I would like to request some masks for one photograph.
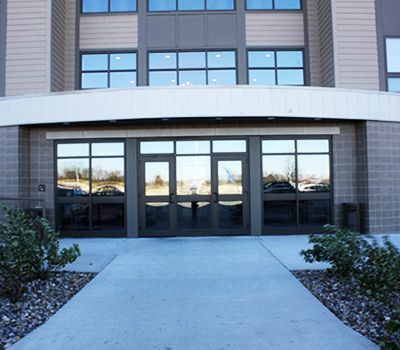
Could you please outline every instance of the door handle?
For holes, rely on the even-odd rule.
[[[214,202],[217,203],[219,202],[219,196],[218,192],[213,192],[214,198]]]
[[[173,193],[170,193],[169,196],[169,203],[172,204],[174,203],[173,198]]]

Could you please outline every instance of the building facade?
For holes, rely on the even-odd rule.
[[[155,236],[289,234],[319,232],[324,224],[345,225],[345,203],[360,203],[361,231],[375,233],[400,233],[400,4],[397,0],[30,0],[0,0],[0,97],[0,200],[19,200],[25,207],[44,206],[48,217],[65,236],[125,236],[132,237]]]

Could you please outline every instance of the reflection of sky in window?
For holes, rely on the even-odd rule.
[[[92,155],[95,156],[115,156],[124,155],[124,143],[111,142],[109,143],[92,143]]]
[[[149,0],[149,10],[152,11],[172,11],[176,10],[176,1],[174,0]]]
[[[92,178],[94,181],[99,180],[105,180],[111,177],[111,176],[115,177],[119,177],[124,176],[124,158],[93,158],[92,161]]]
[[[301,7],[300,0],[275,0],[275,9],[280,10],[296,9],[300,9]]]
[[[213,141],[213,152],[222,153],[229,153],[246,152],[246,141],[244,140],[220,140],[216,141]]]
[[[176,150],[177,154],[206,154],[210,153],[210,141],[177,141],[176,146]]]
[[[179,74],[179,84],[182,85],[188,86],[195,85],[206,85],[206,72],[204,71],[199,71],[195,70],[197,71],[180,71]]]
[[[172,141],[150,141],[148,142],[141,142],[141,153],[144,154],[164,154],[173,153],[174,151],[174,145]]]
[[[124,88],[136,86],[136,72],[113,72],[111,73],[110,74],[110,87],[113,88]]]
[[[110,7],[111,12],[117,12],[132,11],[136,11],[136,0],[111,0],[110,5],[111,9]]]
[[[82,55],[82,70],[85,71],[90,71],[107,70],[108,68],[108,55],[106,54],[84,54],[86,55]]]
[[[206,57],[205,52],[182,52],[180,53],[179,54],[179,68],[205,68],[206,66]]]
[[[136,54],[132,53],[117,53],[115,54],[110,54],[110,70],[135,70],[136,68]]]
[[[386,40],[387,68],[389,73],[400,73],[400,38],[387,38]]]
[[[154,184],[156,181],[158,179],[162,181],[166,184],[169,183],[169,163],[167,162],[146,162],[145,167],[145,180],[146,184]],[[169,193],[168,188],[166,187],[163,192],[156,192],[159,194],[164,195],[168,195]]]
[[[266,70],[258,69],[256,70],[250,70],[249,73],[249,83],[252,85],[276,85],[276,83],[275,70]]]
[[[181,182],[199,185],[206,181],[210,181],[211,177],[211,173],[210,156],[177,156],[176,159],[176,174],[177,182]]]
[[[166,52],[168,53],[150,53],[149,56],[149,68],[152,69],[173,69],[177,68],[177,60],[176,53],[170,52]]]
[[[249,63],[249,67],[271,68],[275,67],[275,55],[273,51],[251,51],[248,53]]]
[[[329,141],[327,140],[298,140],[297,143],[297,151],[301,153],[324,153],[324,152],[328,153],[329,151]]]
[[[246,5],[248,10],[257,9],[272,9],[273,7],[273,0],[247,0],[247,4]]]
[[[158,71],[160,72],[150,72],[149,75],[149,85],[152,86],[172,86],[177,85],[177,73],[176,71],[168,72],[162,71]]]
[[[83,89],[98,88],[107,88],[108,86],[108,74],[106,73],[83,73],[82,76],[82,81],[81,86]]]
[[[84,13],[103,12],[108,12],[108,0],[83,0],[82,9],[82,10]]]
[[[303,70],[278,70],[278,84],[281,85],[304,85],[304,74]]]
[[[400,78],[389,78],[388,81],[388,91],[393,92],[399,92],[400,94]]]
[[[74,144],[70,143],[72,144],[58,144],[57,149],[57,153],[58,157],[81,157],[88,156],[89,154],[89,144],[87,143],[78,143]]]
[[[295,170],[295,156],[263,156],[263,176],[266,177],[270,175],[279,175],[293,181],[295,176],[294,172]]]
[[[242,175],[242,162],[240,161],[219,161],[218,164],[218,175],[219,181],[231,183]]]
[[[81,175],[88,175],[89,161],[88,159],[59,159],[57,165],[58,163],[58,172],[59,176],[63,177],[68,174],[65,174],[66,171],[71,171],[75,172],[73,180],[74,179],[78,180],[80,176]]]
[[[234,8],[234,0],[207,0],[207,9],[210,10],[233,10]]]
[[[233,51],[221,51],[219,52],[209,52],[207,53],[208,57],[208,67],[211,68],[232,68],[236,66],[235,56],[235,52]]]
[[[205,0],[179,0],[178,3],[178,9],[181,10],[204,10],[205,8]]]
[[[298,172],[299,182],[308,180],[309,179],[317,179],[327,181],[329,181],[330,173],[329,168],[329,155],[298,155]]]
[[[303,67],[303,53],[300,51],[278,51],[277,54],[277,67],[286,68],[286,67],[290,68],[297,67]]]
[[[262,141],[262,152],[265,153],[294,153],[295,149],[295,144],[294,140],[264,140],[266,141]]]
[[[236,70],[211,70],[209,71],[208,72],[208,84],[211,85],[232,85],[236,84]]]

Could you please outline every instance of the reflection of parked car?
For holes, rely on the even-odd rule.
[[[319,184],[300,184],[299,186],[299,190],[302,192],[328,192],[329,190],[329,186],[330,185],[321,183]]]
[[[106,185],[99,187],[93,191],[93,195],[96,196],[123,196],[124,194],[124,192],[123,192],[116,187],[114,186],[109,185]]]
[[[63,197],[71,197],[84,196],[88,196],[88,193],[82,189],[80,188],[74,188],[58,186],[57,188],[57,192],[58,196]]]
[[[291,184],[288,182],[268,182],[264,183],[264,193],[291,193],[295,192],[295,187]]]

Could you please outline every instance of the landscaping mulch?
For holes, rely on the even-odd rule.
[[[370,339],[372,341],[379,344],[383,338],[388,337],[385,327],[393,312],[397,306],[400,306],[400,293],[394,294],[390,304],[381,302],[369,294],[356,280],[343,282],[331,276],[324,270],[308,271],[292,271],[293,274],[328,308],[341,320],[347,325]]]
[[[10,302],[7,298],[0,296],[0,350],[5,349],[47,321],[53,315],[70,299],[86,285],[96,274],[90,273],[63,272],[54,274],[47,280],[36,280],[26,285],[27,290],[20,301],[14,304]]]

